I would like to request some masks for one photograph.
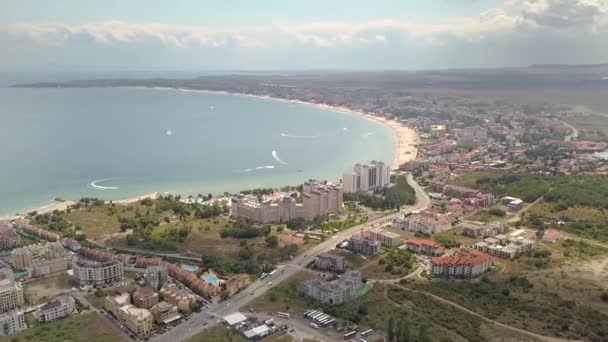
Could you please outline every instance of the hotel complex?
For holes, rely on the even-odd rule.
[[[355,164],[351,173],[345,173],[343,176],[343,186],[344,192],[349,193],[360,191],[365,192],[374,191],[374,190],[383,188],[389,185],[390,181],[390,167],[381,161],[372,161],[368,164]]]
[[[452,221],[450,217],[451,216],[434,213],[429,211],[422,211],[424,212],[414,213],[408,216],[397,218],[393,221],[393,227],[399,229],[411,232],[418,232],[428,234],[432,234],[446,231],[452,229]]]
[[[312,298],[317,301],[324,304],[335,305],[342,304],[350,298],[361,284],[361,275],[359,271],[349,271],[337,280],[329,282],[319,278],[314,278],[303,282],[299,287],[299,291],[305,295]]]
[[[339,213],[342,207],[342,189],[339,184],[329,183],[325,183],[315,180],[310,180],[304,183],[302,193],[303,203],[296,203],[296,200],[290,196],[284,196],[276,202],[270,199],[259,201],[257,197],[248,195],[240,195],[233,198],[231,204],[231,208],[232,216],[236,218],[244,218],[252,221],[261,223],[280,222],[286,222],[298,218],[303,218],[307,220],[311,220],[317,217]]]
[[[474,278],[480,276],[492,266],[492,261],[489,256],[477,250],[460,249],[453,252],[452,254],[440,257],[433,257],[431,260],[431,274],[433,277],[456,278]]]
[[[81,286],[87,285],[96,286],[102,286],[114,283],[123,279],[123,266],[121,262],[117,261],[98,262],[81,257],[75,256],[72,262],[72,268],[75,281]]]

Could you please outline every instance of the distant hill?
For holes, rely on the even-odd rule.
[[[608,68],[608,64],[534,64],[529,66],[529,68],[544,69],[579,69],[600,68]]]

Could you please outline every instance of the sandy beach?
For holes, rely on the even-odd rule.
[[[268,96],[262,96],[243,93],[235,93],[224,91],[218,91],[202,90],[179,88],[155,87],[151,89],[170,90],[222,94],[226,95],[243,96],[266,99],[268,100],[286,102],[294,104],[308,105],[349,115],[354,115],[386,125],[394,132],[396,138],[395,155],[394,159],[391,164],[392,169],[396,169],[405,162],[415,159],[417,154],[418,138],[416,130],[410,127],[406,126],[399,122],[394,120],[390,120],[368,113],[351,109],[346,107],[334,106],[297,100],[292,100],[276,98]]]

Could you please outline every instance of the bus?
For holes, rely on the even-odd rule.
[[[344,340],[348,340],[349,338],[354,337],[357,333],[356,331],[352,331],[347,333],[344,335]]]
[[[288,319],[290,318],[290,314],[288,313],[281,312],[277,312],[277,316],[281,318],[285,318]]]
[[[267,273],[262,273],[260,277],[261,280],[266,279],[264,278],[268,277],[269,274]]]
[[[277,271],[278,270],[275,270],[271,271],[268,275],[268,277],[272,277]]]
[[[304,314],[303,316],[306,317],[308,317],[310,313],[311,313],[315,310],[307,310]]]
[[[329,317],[330,316],[326,314],[322,314],[324,315],[315,318],[315,321],[319,321],[319,322]]]
[[[305,315],[306,318],[310,318],[318,313],[318,311],[317,310],[313,310],[311,311],[306,314]]]
[[[368,330],[361,332],[361,336],[364,337],[366,337],[374,333],[374,330],[372,329],[368,329]]]
[[[318,313],[312,316],[311,317],[312,320],[315,320],[323,315],[325,315],[321,312]]]

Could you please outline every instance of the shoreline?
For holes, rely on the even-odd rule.
[[[398,169],[400,165],[416,158],[419,138],[415,129],[404,125],[394,120],[389,120],[366,112],[355,110],[342,106],[335,106],[298,100],[281,99],[275,97],[223,91],[204,90],[183,88],[161,87],[148,87],[140,86],[138,87],[124,87],[127,88],[138,88],[151,89],[206,93],[248,97],[281,102],[302,105],[306,105],[347,115],[355,116],[378,123],[387,127],[392,131],[395,138],[394,157],[391,163],[391,169]],[[32,211],[37,211],[39,214],[50,213],[55,210],[64,211],[71,205],[77,202],[73,200],[67,200],[63,202],[55,201],[50,204],[21,213],[0,217],[0,220],[11,220],[24,215]],[[110,202],[121,205],[125,205],[133,203],[145,198],[157,199],[160,195],[159,191],[123,199],[113,200]]]

